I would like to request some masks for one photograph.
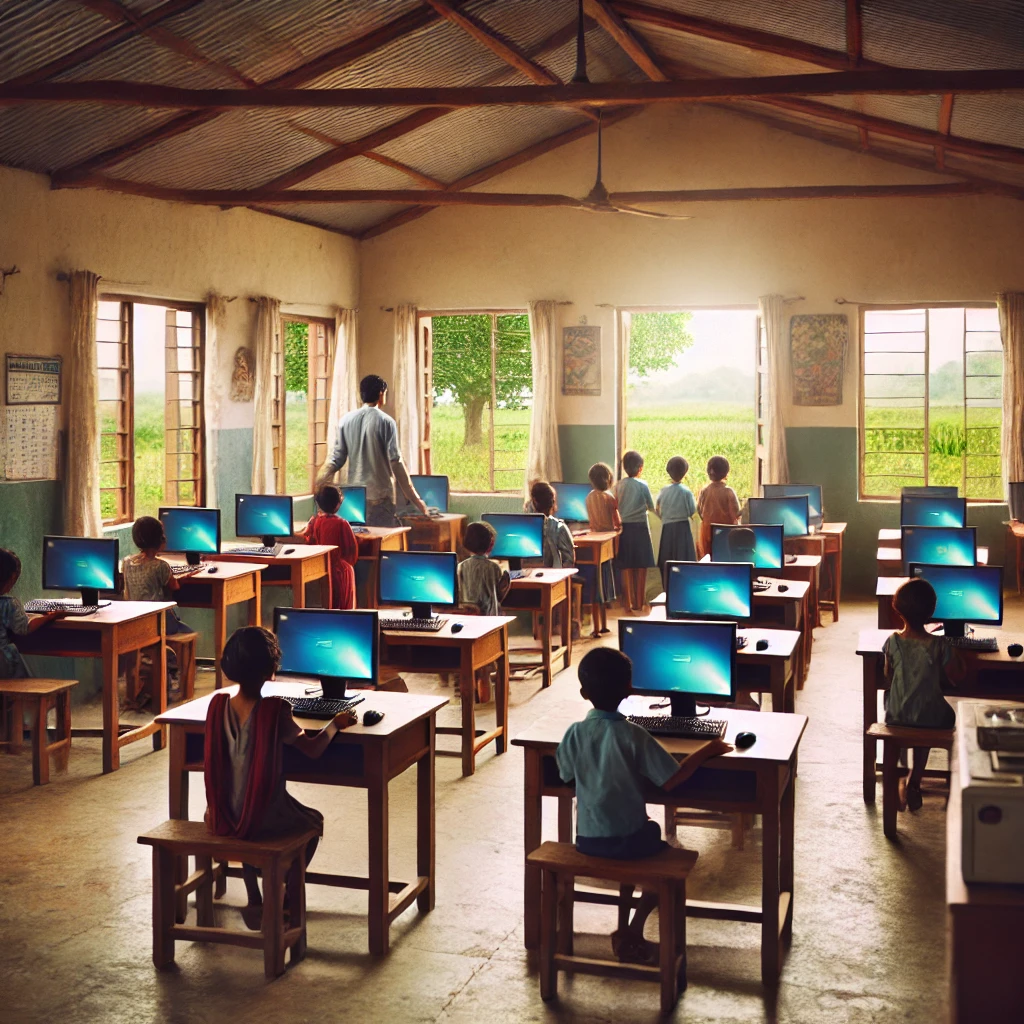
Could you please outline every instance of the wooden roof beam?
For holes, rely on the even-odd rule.
[[[938,119],[938,133],[948,138],[951,133],[951,126],[954,102],[954,93],[947,93],[942,96]],[[945,165],[945,144],[936,144],[935,149],[936,164],[941,170]]]
[[[642,71],[653,81],[668,81],[669,77],[660,68],[656,59],[645,44],[626,24],[606,0],[585,0],[585,9]]]
[[[846,0],[846,39],[848,67],[857,68],[862,65],[863,57],[863,38],[861,0]]]

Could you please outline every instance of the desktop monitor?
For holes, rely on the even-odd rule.
[[[958,497],[958,486],[907,486],[901,488],[901,497],[945,497],[954,498]]]
[[[378,615],[376,611],[302,609],[275,607],[274,612],[274,628],[281,650],[280,673],[320,678],[324,697],[331,699],[345,699],[348,682],[375,685],[378,677],[379,647]]]
[[[551,485],[556,492],[557,508],[556,516],[570,522],[589,523],[589,515],[586,508],[586,498],[593,489],[589,483],[585,484],[556,482]]]
[[[666,614],[668,618],[740,621],[750,619],[752,602],[751,565],[747,562],[683,562],[669,561],[667,567]]]
[[[909,575],[909,567],[911,563],[938,565],[972,566],[976,564],[976,528],[913,526],[904,526],[901,531],[901,546],[904,575]]]
[[[495,529],[497,537],[490,557],[508,560],[511,570],[521,570],[523,559],[543,558],[543,530],[544,516],[539,514],[525,513],[484,513],[481,518]]]
[[[901,498],[901,526],[925,526],[964,527],[966,519],[966,499],[957,497],[905,496]]]
[[[219,554],[221,541],[220,508],[180,507],[160,507],[157,514],[165,529],[167,550],[185,553],[189,565],[198,565],[202,554]]]
[[[273,547],[278,537],[291,537],[294,531],[293,518],[293,501],[292,496],[270,495],[236,494],[236,535],[240,537],[260,537],[264,546]]]
[[[1002,623],[1003,611],[1002,566],[945,566],[910,563],[909,576],[927,580],[935,590],[937,600],[933,620],[943,622],[945,636],[963,636],[966,623],[997,626]]]
[[[621,618],[619,622],[619,648],[633,661],[633,693],[670,698],[672,715],[691,717],[696,713],[696,701],[700,698],[731,704],[736,699],[735,662],[736,624],[731,622],[667,621]]]
[[[750,498],[748,502],[749,520],[751,524],[779,524],[783,526],[784,536],[788,538],[804,536],[809,533],[810,523],[808,495],[804,494],[770,498]]]
[[[807,495],[809,500],[809,520],[817,526],[821,526],[823,519],[822,488],[817,484],[786,483],[788,484],[763,484],[763,497],[772,498]]]
[[[782,525],[712,525],[711,562],[742,562],[751,563],[758,569],[781,569],[784,563],[783,535],[784,529]]]
[[[384,605],[411,605],[413,618],[431,618],[433,606],[453,607],[457,602],[457,555],[453,552],[415,552],[381,551],[379,562],[378,587],[380,603]]]
[[[447,475],[410,475],[410,480],[419,495],[428,508],[436,508],[438,512],[446,514],[449,510],[450,483]],[[413,508],[406,500],[405,508]]]
[[[363,525],[366,521],[366,488],[361,486],[344,486],[340,488],[342,496],[342,503],[338,511],[339,516],[354,525]]]
[[[45,590],[80,590],[82,605],[98,606],[100,592],[112,592],[116,591],[119,548],[117,540],[54,536],[43,536],[42,584]]]

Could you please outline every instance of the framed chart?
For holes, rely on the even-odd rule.
[[[59,405],[61,401],[62,381],[62,358],[58,356],[41,357],[8,353],[5,358],[5,397],[7,405]]]

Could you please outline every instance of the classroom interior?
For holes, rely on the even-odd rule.
[[[1024,480],[1024,112],[1024,14],[1009,0],[968,12],[959,0],[709,4],[700,0],[412,0],[299,5],[279,0],[151,3],[19,0],[0,12],[0,345],[5,361],[0,544],[22,560],[17,598],[44,599],[44,538],[74,534],[114,540],[121,559],[133,554],[132,523],[143,507],[142,461],[101,443],[98,416],[116,379],[127,415],[142,378],[188,377],[170,438],[191,437],[177,464],[167,455],[150,504],[219,507],[222,555],[259,537],[236,534],[236,495],[291,493],[297,527],[313,515],[312,482],[365,373],[383,375],[410,471],[449,476],[453,536],[436,544],[465,556],[458,531],[487,513],[521,513],[530,462],[552,480],[584,484],[593,462],[618,468],[630,436],[631,326],[639,315],[737,313],[756,326],[732,367],[716,364],[714,329],[697,338],[706,370],[750,378],[749,431],[731,458],[743,505],[765,484],[792,481],[819,485],[825,529],[785,542],[810,568],[777,567],[793,593],[762,594],[745,657],[760,672],[726,714],[797,722],[778,810],[693,814],[676,827],[673,848],[696,851],[686,897],[745,909],[687,915],[684,988],[667,1012],[678,1020],[817,1022],[1017,1020],[1011,961],[1020,951],[1022,887],[985,889],[1004,917],[965,940],[953,924],[977,891],[960,876],[960,795],[945,752],[933,749],[922,810],[887,817],[881,748],[865,732],[883,713],[876,687],[893,583],[903,577],[901,486],[950,483],[936,471],[954,463],[977,565],[1002,566],[999,619],[974,625],[998,637],[999,685],[962,696],[1024,701],[1010,646],[1024,634],[1021,528],[1006,483]],[[10,1020],[306,1020],[325,1015],[406,1021],[657,1020],[664,1005],[651,981],[559,973],[557,998],[542,1000],[539,876],[524,868],[524,834],[572,840],[572,793],[541,801],[536,736],[584,716],[576,668],[589,649],[619,643],[619,622],[659,617],[660,574],[651,569],[641,615],[608,605],[609,634],[593,638],[589,604],[574,612],[571,575],[533,588],[565,603],[537,621],[532,598],[510,603],[491,633],[499,666],[489,700],[472,699],[473,617],[442,673],[435,649],[385,635],[379,683],[398,674],[407,690],[366,691],[396,722],[406,699],[419,701],[441,757],[418,755],[383,788],[383,819],[356,783],[288,785],[327,819],[312,872],[431,877],[392,920],[377,921],[364,889],[306,883],[306,954],[273,981],[260,974],[260,948],[178,939],[172,968],[154,966],[154,854],[137,840],[173,817],[202,822],[206,801],[183,706],[152,681],[151,706],[137,710],[134,678],[81,618],[88,642],[44,626],[24,647],[33,676],[67,682],[74,738],[34,770],[32,704],[4,698],[0,825],[4,832],[1,990]],[[515,467],[460,490],[470,455],[440,447],[454,392],[438,385],[439,318],[493,314],[527,319],[532,358]],[[327,555],[230,556],[183,617],[195,631],[193,697],[206,700],[220,684],[223,639],[254,616],[271,626],[275,608],[322,607]],[[951,459],[925,431],[933,378],[925,310],[977,316],[1000,369],[970,393],[969,326],[960,331],[959,409],[964,440]],[[308,433],[296,487],[275,444],[285,433],[267,370],[283,393],[286,322],[308,328]],[[119,376],[101,348],[122,341],[137,309],[190,354],[136,349]],[[615,911],[577,901],[575,955],[607,959]],[[668,421],[666,447],[688,458],[696,496],[713,440]],[[359,538],[358,608],[376,607],[382,538]],[[162,682],[161,609],[139,612],[124,651],[147,647]],[[913,411],[893,453],[872,426],[873,405]],[[240,928],[241,882],[233,877],[211,911],[219,928]],[[615,202],[668,218],[588,207],[601,137],[601,174]],[[885,339],[885,316],[916,317],[912,355]],[[591,343],[583,383],[570,384],[564,337]],[[766,866],[793,883],[769,911]],[[58,398],[38,398],[40,368],[60,378]],[[652,458],[643,471],[655,496],[669,478]],[[541,643],[547,653],[524,671],[514,656]],[[20,372],[38,415],[11,389]],[[496,360],[479,370],[497,397]],[[59,745],[63,696],[49,715]],[[199,920],[201,895],[188,896],[188,922]],[[880,376],[900,378],[888,393],[871,390]],[[775,627],[767,654],[754,648],[766,628]],[[31,459],[14,446],[33,431]],[[430,818],[430,871],[421,838]]]

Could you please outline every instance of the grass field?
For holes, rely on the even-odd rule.
[[[432,412],[432,468],[434,473],[449,475],[451,491],[472,492],[491,491],[489,476],[489,423],[486,411],[483,420],[483,434],[481,444],[467,448],[463,446],[464,424],[462,409],[457,405],[435,405]],[[525,471],[530,411],[526,409],[516,411],[498,410],[495,415],[496,446],[495,459],[495,490],[517,492],[523,487]]]

